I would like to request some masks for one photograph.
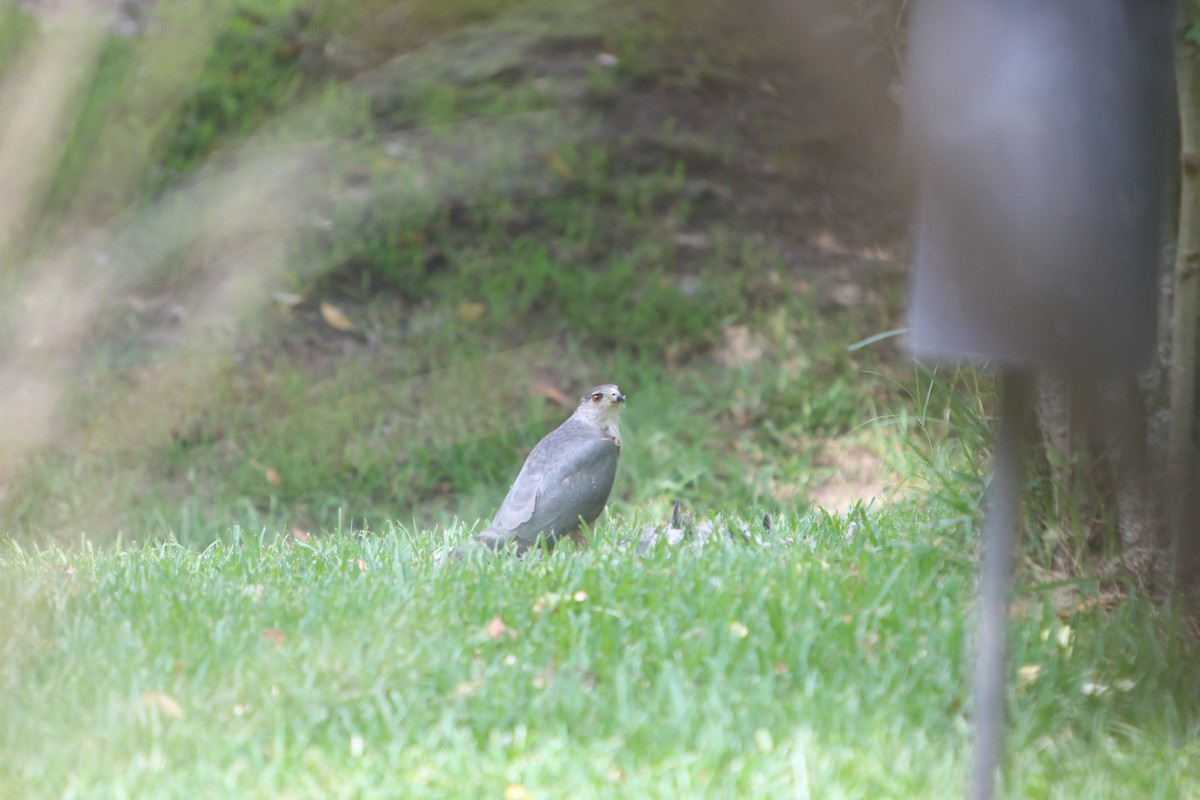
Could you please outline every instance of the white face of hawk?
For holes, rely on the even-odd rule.
[[[599,425],[616,423],[626,399],[615,384],[605,384],[591,388],[581,397],[579,407],[576,414]]]

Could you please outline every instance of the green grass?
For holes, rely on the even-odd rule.
[[[794,317],[784,312],[763,323],[761,360],[731,369],[713,363],[666,371],[658,359],[621,348],[601,355],[570,337],[497,353],[460,335],[439,347],[455,354],[451,365],[432,370],[409,350],[395,349],[337,365],[331,378],[314,378],[311,367],[284,360],[244,362],[238,371],[222,359],[190,359],[174,371],[169,361],[145,388],[113,396],[107,387],[79,407],[81,434],[28,463],[0,511],[21,536],[69,541],[83,532],[101,542],[119,530],[129,539],[168,536],[202,547],[236,524],[248,530],[333,529],[343,517],[377,529],[396,519],[426,527],[490,518],[529,449],[569,412],[530,392],[545,364],[569,363],[559,388],[567,394],[612,376],[631,397],[623,417],[625,447],[612,502],[622,513],[664,514],[677,498],[700,512],[759,506],[774,513],[803,505],[808,486],[831,475],[812,463],[817,442],[835,440],[883,452],[900,448],[899,431],[910,423],[867,425],[889,402],[867,370],[877,364],[869,353],[848,354],[842,345],[851,330],[823,342],[800,338],[807,315],[800,303]],[[279,477],[275,485],[266,479],[267,468]]]
[[[602,519],[593,547],[538,560],[478,559],[439,565],[440,536],[391,529],[372,534],[343,532],[302,544],[235,533],[201,552],[169,542],[122,548],[6,549],[0,557],[0,752],[0,791],[7,797],[76,796],[405,797],[945,797],[960,794],[968,762],[968,619],[974,572],[970,541],[956,534],[933,537],[928,512],[898,505],[890,510],[780,518],[763,546],[720,540],[702,549],[661,547],[642,557],[618,550],[618,539],[636,538],[639,525],[617,518]],[[1200,791],[1200,750],[1194,737],[1200,694],[1190,668],[1198,649],[1168,616],[1136,598],[1058,618],[1036,586],[1025,594],[1013,621],[1012,668],[1037,664],[1039,677],[1012,690],[1008,797],[1187,797]]]

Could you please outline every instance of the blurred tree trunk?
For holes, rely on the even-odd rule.
[[[1068,541],[1067,553],[1079,552],[1085,543],[1093,550],[1106,543],[1120,548],[1128,565],[1146,579],[1154,576],[1169,536],[1169,569],[1176,582],[1191,582],[1200,567],[1200,488],[1197,484],[1195,443],[1197,322],[1200,312],[1200,52],[1200,0],[1183,0],[1180,11],[1182,36],[1176,48],[1176,72],[1179,119],[1178,143],[1180,172],[1169,207],[1178,210],[1174,269],[1160,305],[1165,333],[1161,354],[1170,374],[1149,373],[1141,388],[1132,380],[1121,385],[1041,380],[1036,410],[1053,494],[1050,512],[1065,531],[1077,531],[1081,540]],[[1155,419],[1146,398],[1164,388],[1170,389],[1167,420]]]
[[[1200,1],[1185,0],[1182,9],[1184,38],[1176,47],[1176,73],[1180,126],[1180,188],[1178,237],[1174,270],[1174,304],[1172,324],[1172,356],[1170,378],[1170,427],[1168,445],[1171,528],[1171,549],[1173,577],[1180,586],[1195,575],[1200,541],[1195,527],[1194,429],[1196,377],[1197,313],[1200,302],[1200,200],[1200,71],[1200,48],[1196,45],[1200,31]]]
[[[1135,380],[1111,382],[1054,379],[1043,375],[1039,379],[1036,403],[1038,425],[1045,450],[1045,468],[1049,474],[1052,495],[1050,512],[1064,531],[1078,531],[1079,539],[1067,539],[1057,555],[1068,560],[1082,551],[1120,553],[1139,572],[1148,567],[1144,545],[1153,544],[1155,531],[1161,529],[1158,499],[1151,491],[1154,475],[1161,474],[1148,439],[1148,416],[1142,390]]]

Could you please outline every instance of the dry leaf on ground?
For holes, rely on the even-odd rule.
[[[574,181],[574,176],[573,171],[568,162],[555,152],[550,151],[545,154],[545,158],[549,166],[563,178],[567,181]]]
[[[572,402],[565,392],[545,381],[537,380],[533,383],[533,392],[565,408],[574,409],[576,404]]]
[[[184,715],[181,705],[171,695],[161,692],[144,692],[141,696],[141,700],[144,706],[160,713],[165,716],[178,719]]]
[[[323,301],[320,304],[320,314],[327,325],[336,330],[344,332],[357,332],[357,327],[342,310],[330,303]]]
[[[495,641],[505,637],[515,638],[517,633],[507,626],[499,615],[491,619],[486,625],[484,630],[487,636],[490,640]]]

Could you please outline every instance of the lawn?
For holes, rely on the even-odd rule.
[[[928,512],[903,504],[833,516],[818,512],[744,524],[723,519],[708,544],[658,545],[641,555],[623,543],[641,530],[616,517],[600,524],[591,548],[524,561],[490,556],[440,563],[442,536],[410,531],[340,532],[308,543],[235,533],[203,550],[168,542],[122,547],[22,550],[11,544],[0,557],[0,718],[0,789],[6,797],[862,797],[943,798],[960,793],[969,761],[968,673],[973,541],[961,535],[936,535]],[[1056,612],[1049,588],[1026,587],[1013,612],[1011,730],[1005,794],[1015,797],[1188,797],[1200,792],[1200,747],[1194,734],[1200,689],[1193,677],[1197,646],[1167,614],[1134,596],[1105,601],[1085,583],[1075,605]]]

